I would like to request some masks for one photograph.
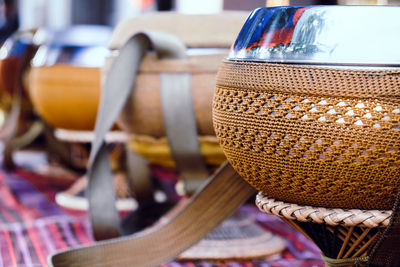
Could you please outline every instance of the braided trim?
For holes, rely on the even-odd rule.
[[[366,210],[352,209],[348,210],[340,209],[329,209],[320,207],[302,206],[295,204],[287,203],[266,197],[261,192],[257,195],[256,204],[261,211],[266,213],[271,214],[288,219],[304,222],[325,223],[334,226],[340,225],[347,226],[357,226],[370,228],[383,227],[388,226],[391,217],[392,211],[388,210],[381,211],[379,210]]]

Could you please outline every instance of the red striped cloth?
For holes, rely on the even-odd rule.
[[[58,250],[93,242],[90,226],[86,213],[66,211],[55,204],[54,199],[56,191],[64,189],[69,185],[58,180],[46,178],[23,169],[19,169],[10,174],[0,169],[0,267],[19,266],[46,266],[46,258],[48,254]],[[287,248],[282,254],[274,256],[265,261],[227,262],[223,263],[197,262],[172,262],[162,265],[165,267],[198,266],[209,267],[216,266],[220,267],[281,266],[324,266],[320,258],[320,252],[311,242],[295,230],[276,218],[259,212],[254,205],[242,207],[243,212],[255,217],[264,227],[284,237],[287,241]]]

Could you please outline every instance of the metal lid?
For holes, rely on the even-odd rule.
[[[290,6],[286,7],[260,8],[253,11],[242,28],[230,52],[228,60],[240,60],[308,64],[356,65],[379,66],[400,66],[400,7],[387,6]]]
[[[19,31],[7,39],[1,47],[0,50],[0,60],[3,60],[7,58],[21,58],[26,53],[27,49],[29,46],[33,46],[32,37],[33,39],[33,32],[29,31]]]
[[[99,67],[103,66],[105,58],[109,55],[109,51],[106,46],[112,33],[112,29],[110,27],[97,25],[76,25],[63,29],[54,31],[47,29],[41,29],[35,34],[34,41],[42,44],[36,54],[32,61],[33,66],[37,67],[42,66],[50,66],[58,64],[67,64],[85,67]]]

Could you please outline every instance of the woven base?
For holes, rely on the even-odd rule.
[[[259,226],[251,217],[245,216],[242,214],[236,214],[222,223],[221,225],[205,238],[179,256],[179,260],[219,260],[242,259],[254,259],[263,258],[280,252],[285,249],[285,245],[284,240]]]
[[[362,257],[367,257],[369,249],[372,245],[380,232],[388,225],[391,215],[391,211],[365,210],[357,210],[329,209],[317,207],[301,206],[276,200],[266,197],[262,193],[258,193],[256,203],[260,211],[279,216],[286,222],[301,232],[315,243],[322,251],[325,256],[336,259],[344,259]]]

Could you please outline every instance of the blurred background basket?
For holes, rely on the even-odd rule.
[[[226,12],[216,15],[188,15],[170,12],[169,13],[151,14],[125,21],[118,25],[109,44],[110,50],[117,51],[120,47],[133,33],[148,30],[162,31],[177,36],[187,48],[187,59],[158,59],[154,54],[149,54],[143,59],[136,83],[135,89],[123,110],[118,125],[130,136],[129,147],[133,151],[145,157],[151,162],[174,168],[176,163],[171,155],[166,135],[160,91],[160,73],[179,73],[186,72],[190,74],[193,109],[195,113],[196,125],[201,151],[206,162],[213,167],[218,166],[226,159],[217,141],[212,124],[212,105],[213,89],[215,85],[215,77],[222,59],[228,55],[230,46],[247,15],[245,12]],[[113,57],[113,52],[104,68],[105,75]]]

